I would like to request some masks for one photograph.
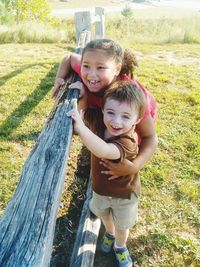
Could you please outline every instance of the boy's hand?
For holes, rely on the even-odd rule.
[[[84,123],[82,119],[82,110],[79,112],[81,113],[79,113],[77,105],[77,99],[72,99],[71,102],[73,106],[73,108],[69,111],[67,112],[67,116],[71,117],[74,121],[74,129],[78,134],[80,127],[81,127],[85,124]]]
[[[54,86],[52,90],[52,97],[56,98],[56,97],[58,94],[60,86],[64,85],[65,84],[65,80],[62,78],[57,78],[55,81]]]
[[[70,90],[71,89],[75,88],[73,89],[78,89],[80,91],[79,98],[83,97],[85,94],[85,88],[83,83],[79,81],[76,81],[76,82],[69,85]]]

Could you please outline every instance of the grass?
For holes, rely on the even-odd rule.
[[[132,43],[164,44],[169,43],[200,43],[200,27],[199,25],[200,15],[196,14],[195,16],[190,16],[182,18],[173,18],[161,17],[158,19],[147,18],[143,17],[139,18],[135,17],[131,18],[125,18],[121,15],[116,16],[108,15],[106,17],[106,21],[105,25],[106,31],[105,36],[116,39],[129,44]],[[45,25],[32,22],[32,26],[30,29],[30,22],[26,23],[25,22],[17,25],[0,25],[0,43],[66,43],[75,42],[75,28],[74,21],[69,18],[57,22],[54,26],[47,24]],[[126,34],[123,33],[125,29]]]
[[[125,20],[121,17],[116,18],[112,19],[112,17],[106,20],[106,34],[111,37],[127,42],[130,46],[130,43],[140,43],[155,44],[178,43],[200,43],[199,33],[200,29],[198,22],[200,17],[198,14],[197,16],[186,18],[177,18],[171,19],[163,17],[159,19],[148,19],[144,18],[136,19],[129,19]],[[126,34],[124,34],[124,29],[126,30]]]
[[[59,43],[57,42],[63,43],[70,42],[74,41],[74,37],[75,33],[74,34],[73,26],[74,26],[72,21],[67,20],[63,23],[61,23],[55,27],[51,26],[48,22],[47,24],[39,23],[32,21],[31,24],[31,29],[30,26],[30,22],[24,22],[10,26],[11,25],[0,25],[0,43]],[[66,29],[64,31],[62,27]]]
[[[139,45],[129,44],[139,58],[140,66],[136,72],[136,76],[145,86],[151,90],[157,100],[159,109],[159,117],[156,125],[159,139],[159,146],[153,158],[141,172],[142,184],[142,192],[138,224],[130,232],[129,244],[131,255],[135,256],[136,266],[176,267],[185,266],[198,267],[200,263],[199,229],[200,225],[199,202],[199,161],[200,97],[199,78],[200,60],[199,45],[182,44],[176,45]],[[42,128],[53,105],[50,92],[59,63],[65,52],[71,48],[61,44],[6,44],[0,46],[0,103],[0,210],[2,214],[16,187],[22,166],[28,156],[29,152]],[[83,193],[76,188],[73,179],[66,181],[62,202],[59,217],[68,214],[73,204],[72,199],[75,193]],[[70,156],[68,175],[76,170],[77,166],[76,159],[81,147],[79,141],[75,139]]]

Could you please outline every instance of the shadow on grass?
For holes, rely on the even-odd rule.
[[[2,77],[1,76],[0,82],[0,86],[4,85],[4,83],[5,83],[10,79],[18,75],[24,71],[25,70],[31,68],[35,66],[41,66],[45,65],[44,63],[38,64],[39,63],[35,63],[33,64],[27,64],[22,66],[18,69],[14,71],[13,71],[6,75]]]
[[[42,130],[40,131],[31,131],[30,133],[24,134],[20,134],[15,136],[15,141],[25,141],[23,140],[35,141],[41,132]],[[9,139],[8,137],[7,139]]]
[[[42,79],[40,83],[33,92],[29,95],[27,97],[11,114],[0,127],[0,138],[3,139],[7,139],[14,129],[18,127],[21,122],[33,109],[47,94],[51,88],[53,83],[58,66],[58,64],[55,64],[47,74],[45,78]],[[7,79],[12,77],[23,71],[25,69],[34,65],[29,65],[27,66],[8,75],[7,74]]]

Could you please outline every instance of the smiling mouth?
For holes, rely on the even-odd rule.
[[[118,131],[122,129],[123,128],[115,127],[111,126],[111,127],[114,131]]]
[[[97,85],[99,82],[100,81],[92,80],[88,80],[89,84],[93,85]]]

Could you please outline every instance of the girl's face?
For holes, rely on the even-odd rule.
[[[106,88],[109,85],[115,80],[116,76],[118,76],[121,68],[121,64],[116,64],[115,60],[109,57],[107,53],[103,50],[98,50],[90,51],[86,51],[82,59],[81,66],[81,75],[83,82],[86,86],[90,92],[96,93],[101,91],[101,90]]]
[[[107,135],[112,136],[119,136],[119,135],[127,133],[137,122],[138,115],[138,111],[134,104],[132,105],[125,102],[120,102],[116,100],[108,98],[105,103],[104,105],[103,112],[103,118],[107,131]]]

